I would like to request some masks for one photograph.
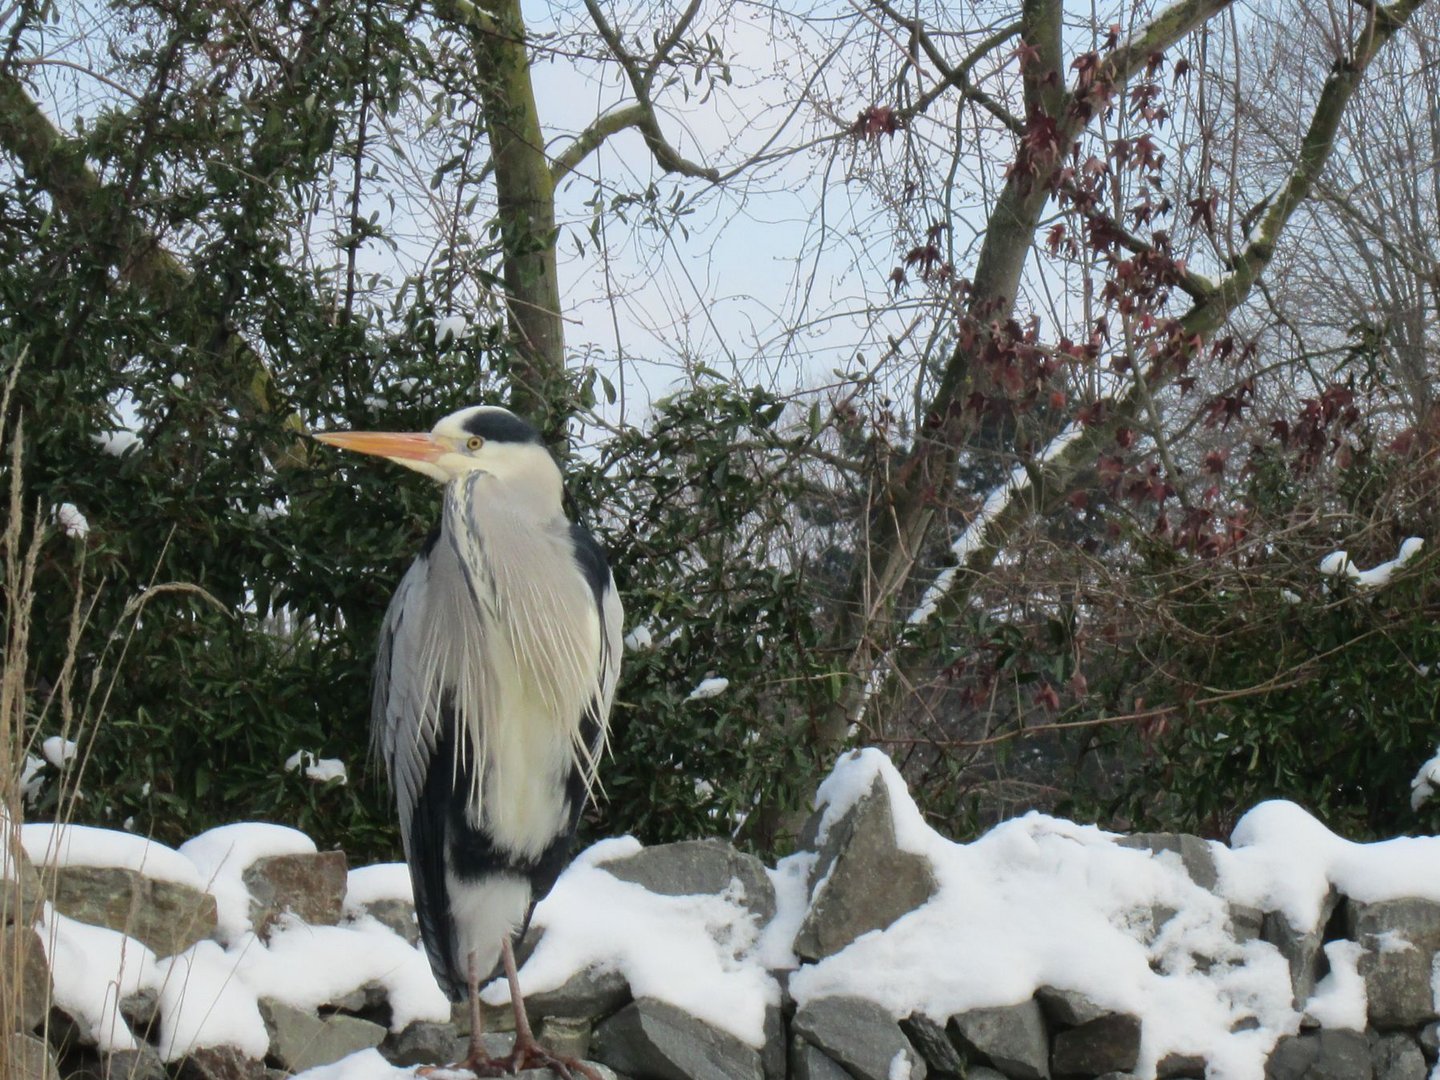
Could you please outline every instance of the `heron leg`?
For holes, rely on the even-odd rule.
[[[467,1061],[476,1063],[487,1059],[483,1043],[484,1028],[482,1011],[479,996],[479,979],[476,955],[473,950],[469,955],[467,969],[467,985],[471,1027],[470,1039],[467,1054]]]
[[[502,943],[502,960],[514,1010],[516,1034],[510,1065],[511,1071],[517,1073],[527,1068],[548,1067],[564,1080],[573,1080],[577,1072],[588,1080],[602,1080],[599,1074],[585,1063],[575,1059],[554,1054],[540,1045],[534,1038],[519,987],[517,970],[511,941],[507,936]]]

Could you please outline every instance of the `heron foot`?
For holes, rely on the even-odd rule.
[[[563,1080],[576,1080],[576,1074],[588,1080],[602,1080],[600,1074],[586,1063],[575,1058],[555,1054],[543,1047],[532,1038],[523,1040],[518,1038],[509,1059],[510,1069],[515,1074],[525,1069],[548,1068]]]

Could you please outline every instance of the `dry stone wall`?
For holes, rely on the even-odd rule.
[[[602,1073],[641,1080],[919,1080],[925,1077],[975,1080],[1227,1076],[1224,1064],[1201,1048],[1146,1059],[1147,1021],[1066,986],[1038,985],[1031,996],[945,1015],[901,1014],[868,996],[866,985],[797,1002],[788,989],[807,970],[925,906],[943,886],[931,861],[897,844],[894,791],[877,777],[867,792],[827,819],[819,814],[804,838],[803,909],[785,911],[774,888],[781,876],[720,840],[703,840],[644,849],[601,865],[612,876],[663,896],[722,895],[744,907],[757,928],[792,919],[794,964],[770,973],[780,990],[765,1012],[763,1039],[758,1044],[629,985],[623,971],[600,964],[577,972],[562,985],[530,996],[528,1010],[541,1039],[558,1051],[596,1061]],[[460,1008],[451,1019],[398,1023],[383,985],[353,986],[317,1008],[298,1008],[274,999],[259,1002],[269,1043],[263,1056],[225,1045],[198,1049],[167,1063],[159,1051],[164,1009],[154,992],[127,996],[119,1011],[141,1040],[137,1049],[102,1054],[80,1017],[41,1008],[51,977],[35,924],[42,911],[33,868],[22,859],[0,905],[9,957],[22,952],[24,988],[10,1055],[19,1076],[193,1080],[264,1080],[302,1073],[372,1050],[396,1067],[443,1063],[461,1056],[469,1025]],[[1363,983],[1364,1023],[1338,1024],[1298,1014],[1294,1029],[1268,1038],[1262,1073],[1273,1080],[1417,1080],[1440,1075],[1436,959],[1440,946],[1440,904],[1416,897],[1363,903],[1332,889],[1314,925],[1295,926],[1282,911],[1232,904],[1227,923],[1236,948],[1282,958],[1297,1010],[1313,999],[1340,957]],[[216,933],[215,898],[201,891],[112,868],[62,867],[49,890],[58,912],[125,932],[162,955],[194,947]],[[244,872],[257,931],[298,915],[311,927],[357,918],[356,905],[346,905],[344,856],[336,851],[259,860]],[[1196,886],[1214,891],[1218,877],[1214,845],[1192,836],[1137,833],[1114,843],[1178,863]],[[391,898],[362,909],[414,945],[414,912]],[[489,1040],[497,1053],[507,1045],[508,1009],[486,1006]],[[1148,913],[1145,932],[1158,937],[1183,913],[1160,906]]]

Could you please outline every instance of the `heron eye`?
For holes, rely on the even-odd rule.
[[[466,443],[467,449],[471,451],[478,451],[484,444],[484,438],[477,436],[471,436]]]

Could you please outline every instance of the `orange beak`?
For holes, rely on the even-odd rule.
[[[448,448],[427,433],[357,432],[316,433],[313,437],[317,440],[342,449],[394,459],[432,463],[438,460]]]

